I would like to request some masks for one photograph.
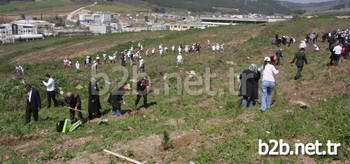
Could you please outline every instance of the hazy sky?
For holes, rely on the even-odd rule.
[[[299,3],[306,3],[317,2],[321,2],[328,1],[330,0],[287,0],[287,1]]]

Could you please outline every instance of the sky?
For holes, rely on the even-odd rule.
[[[319,2],[330,1],[328,0],[286,0],[288,1],[298,3],[306,3]]]

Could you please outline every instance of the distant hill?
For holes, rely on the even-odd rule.
[[[131,2],[147,3],[157,8],[174,8],[185,9],[194,12],[215,12],[228,13],[232,14],[237,13],[245,14],[250,13],[257,13],[269,15],[276,14],[285,14],[293,12],[289,7],[280,4],[280,2],[276,0],[131,0]],[[92,2],[92,0],[71,0],[77,2],[88,2],[88,1]],[[109,0],[107,1],[121,2],[125,2],[125,0]]]
[[[334,2],[335,6],[331,8],[336,10],[339,9],[343,9],[347,7],[348,9],[350,5],[350,1],[348,0],[339,0],[339,1],[335,3]],[[347,2],[348,5],[346,5]]]
[[[282,0],[283,1],[277,0],[66,0],[58,0],[56,1],[67,2],[69,1],[77,3],[89,3],[97,1],[97,2],[102,3],[115,2],[128,4],[134,6],[148,6],[152,8],[157,12],[166,12],[170,9],[177,9],[186,10],[199,13],[206,12],[217,12],[225,14],[241,14],[256,13],[268,15],[281,14],[302,14],[306,12],[320,11],[324,11],[332,9],[339,9],[345,7],[345,0],[330,0],[329,2],[311,3],[306,4],[298,3],[293,3],[288,1]],[[7,3],[13,1],[36,1],[34,0],[0,0],[0,4],[3,3]],[[41,0],[44,1],[50,1],[46,0]]]
[[[305,4],[301,3],[294,3],[287,1],[281,1],[280,4],[290,8],[292,10],[303,10],[309,12],[322,12],[332,10],[337,10],[342,9],[349,8],[350,4],[350,0],[330,0],[326,2],[310,3]],[[349,5],[346,5],[347,4]]]

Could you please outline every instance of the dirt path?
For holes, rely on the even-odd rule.
[[[86,8],[92,7],[96,5],[98,3],[96,2],[93,4],[88,6],[82,7],[73,11],[67,15],[67,20],[73,22],[77,22],[77,20],[72,18],[76,13]]]

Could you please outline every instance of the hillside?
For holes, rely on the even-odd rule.
[[[302,4],[304,3],[294,3],[287,1],[281,1],[280,3],[291,8],[293,10],[297,10],[314,11],[322,11],[331,9],[339,4],[337,3],[339,2],[331,1],[331,0],[326,2],[310,3]]]
[[[238,9],[239,13],[244,14],[253,13],[257,13],[269,15],[280,13],[286,13],[291,12],[291,10],[281,5],[277,2],[273,0],[258,0],[260,1],[252,0],[193,0],[189,1],[187,0],[169,1],[147,0],[140,0],[138,1],[146,2],[152,4],[156,6],[172,8],[187,9],[187,10],[199,13],[204,12],[218,12],[227,13],[224,9]],[[234,14],[238,12],[234,10],[229,13]]]
[[[151,8],[165,8],[169,11],[178,10],[186,10],[198,13],[209,12],[219,12],[226,13],[237,14],[237,8],[240,14],[255,13],[259,13],[268,15],[282,13],[288,13],[292,12],[290,9],[282,5],[278,2],[273,0],[258,0],[260,1],[252,0],[195,0],[189,1],[185,0],[169,1],[147,0],[111,0],[107,1],[103,0],[97,0],[100,4],[118,5],[122,4],[124,6],[133,6],[136,8],[142,7]],[[11,12],[19,11],[38,10],[39,8],[44,9],[49,9],[59,8],[63,6],[69,7],[71,5],[82,5],[96,1],[96,0],[72,0],[69,2],[65,0],[54,1],[52,0],[44,0],[46,1],[38,2],[28,1],[24,2],[10,1],[8,3],[0,4],[0,12],[12,11]],[[121,6],[120,9],[124,9]]]
[[[327,43],[317,42],[322,51],[314,52],[309,44],[307,50],[309,64],[304,67],[302,80],[296,81],[292,80],[296,70],[295,66],[289,64],[298,48],[298,43],[309,32],[321,32],[350,27],[350,21],[327,17],[320,17],[311,19],[295,18],[290,21],[270,24],[230,26],[202,30],[196,29],[183,32],[173,32],[169,31],[114,34],[95,36],[87,36],[63,38],[53,38],[37,41],[0,45],[0,103],[2,115],[0,119],[0,161],[11,163],[120,163],[124,161],[103,153],[104,148],[147,163],[188,163],[192,161],[196,163],[345,163],[350,162],[350,130],[349,93],[350,89],[349,60],[343,60],[339,67],[327,67],[328,57]],[[44,108],[47,104],[45,89],[38,81],[48,72],[56,81],[56,85],[66,91],[74,91],[81,95],[85,118],[87,105],[87,91],[86,87],[91,76],[90,68],[82,68],[82,72],[78,73],[73,69],[63,69],[62,59],[66,57],[83,62],[85,56],[106,53],[111,54],[115,51],[127,49],[132,45],[136,46],[139,40],[148,50],[161,44],[168,47],[174,45],[200,43],[203,48],[200,53],[184,55],[184,64],[176,68],[176,53],[168,52],[162,57],[158,55],[145,57],[146,73],[150,76],[154,92],[150,93],[148,100],[152,105],[147,109],[142,108],[134,109],[120,117],[111,117],[110,106],[106,101],[114,83],[122,81],[123,71],[117,71],[120,64],[102,64],[98,69],[98,79],[102,92],[101,98],[103,114],[102,118],[108,119],[108,125],[99,125],[97,119],[87,122],[83,128],[68,134],[56,133],[55,124],[60,119],[69,117],[68,110],[62,107],[51,109],[41,109],[38,123],[32,122],[28,125],[24,125],[24,100],[25,92],[23,84],[12,72],[15,65],[24,65],[24,80],[40,90]],[[282,66],[278,66],[280,73],[276,76],[277,86],[274,92],[274,104],[267,112],[261,113],[258,106],[244,110],[240,110],[240,98],[229,92],[232,86],[237,89],[236,84],[231,85],[229,73],[232,68],[236,76],[253,62],[260,66],[264,57],[273,55],[277,48],[271,45],[270,40],[276,33],[295,36],[297,43],[285,49]],[[282,139],[291,144],[298,142],[305,143],[319,141],[324,144],[329,140],[335,143],[342,143],[336,156],[258,156],[258,139]],[[217,76],[211,79],[210,89],[218,94],[208,92],[203,85],[178,88],[182,86],[187,77],[186,73],[192,70],[202,76],[208,69]],[[207,38],[213,43],[225,43],[225,53],[214,53],[207,46]],[[135,100],[136,95],[125,95],[123,109],[130,110]],[[164,133],[168,133],[172,148],[165,150],[161,149],[164,142]],[[292,103],[299,100],[309,103],[311,108],[303,109]],[[179,74],[179,81],[173,78],[166,82],[164,75]],[[132,68],[127,61],[128,80],[133,78]],[[204,93],[193,95],[188,90],[198,90],[202,88]],[[75,87],[79,84],[84,88],[80,90]],[[54,65],[58,67],[54,70],[50,68]],[[101,78],[107,75],[109,80]]]

